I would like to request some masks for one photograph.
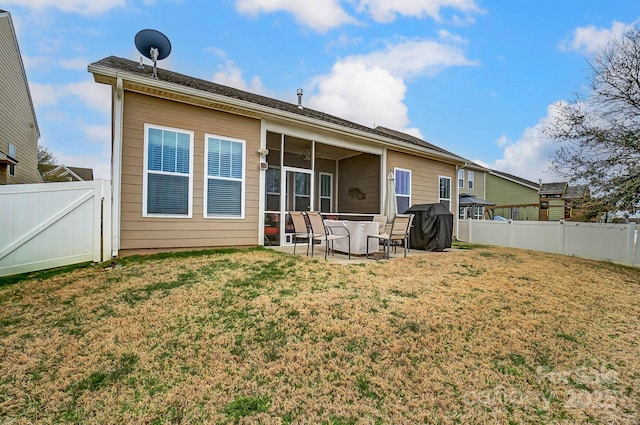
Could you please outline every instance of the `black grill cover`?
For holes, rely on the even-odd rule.
[[[447,248],[451,248],[453,229],[453,214],[443,205],[438,202],[433,204],[417,204],[408,209],[404,214],[414,214],[413,225],[410,234],[410,248],[431,251],[441,251]]]

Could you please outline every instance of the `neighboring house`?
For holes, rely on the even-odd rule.
[[[540,186],[539,184],[517,176],[496,170],[490,170],[486,175],[486,195],[485,199],[496,205],[488,211],[491,218],[497,215],[510,219],[519,220],[538,220],[539,197],[538,192]]]
[[[544,183],[540,185],[539,194],[539,201],[540,207],[539,220],[544,221],[557,221],[561,219],[575,221],[585,221],[584,214],[580,206],[581,201],[588,199],[590,195],[588,186],[584,185],[577,185],[571,186],[566,182],[556,182],[552,183]]]
[[[84,181],[93,181],[93,169],[77,167],[68,167],[64,165],[40,164],[38,166],[43,182],[61,182]]]
[[[459,195],[459,208],[458,215],[460,219],[468,218],[481,219],[484,215],[485,208],[494,204],[486,200],[487,194],[487,182],[486,178],[487,174],[490,170],[472,162],[468,162],[457,171],[457,184]]]
[[[114,255],[120,250],[159,248],[260,245],[268,238],[271,244],[287,244],[291,242],[287,210],[318,210],[324,213],[364,215],[380,214],[383,208],[388,171],[394,172],[399,210],[415,204],[441,202],[451,211],[457,211],[456,171],[465,161],[460,157],[405,134],[382,128],[374,129],[304,107],[164,70],[158,70],[158,79],[152,78],[149,65],[140,70],[137,62],[110,56],[88,66],[96,82],[113,86],[113,148],[112,152]]]
[[[40,135],[24,67],[10,13],[0,9],[0,123],[0,184],[35,183],[42,183],[37,166],[37,145]]]

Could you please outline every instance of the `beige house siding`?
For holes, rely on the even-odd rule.
[[[122,160],[121,227],[121,249],[167,248],[258,245],[259,160],[260,121],[253,119],[199,107],[151,97],[125,91]],[[171,218],[143,217],[143,174],[144,124],[169,127],[194,132],[192,218]],[[205,133],[246,140],[245,197],[245,219],[216,219],[203,217],[204,183],[204,141]]]
[[[343,212],[370,214],[379,214],[380,204],[380,156],[365,153],[339,161],[338,167],[339,171],[338,176],[342,190],[338,194],[338,211]],[[357,181],[357,185],[350,184],[350,182]]]
[[[464,187],[460,188],[457,186],[458,184],[457,174],[454,183],[456,187],[460,194],[464,193],[466,194],[470,194],[482,199],[485,199],[486,194],[485,187],[485,172],[480,171],[476,170],[472,170],[462,169],[464,173]],[[474,180],[473,189],[469,189],[468,182],[469,184],[469,171],[474,172]]]
[[[439,177],[442,176],[451,178],[451,210],[457,218],[458,195],[455,165],[433,160],[396,151],[387,150],[387,166],[388,170],[392,170],[396,167],[411,170],[411,205],[419,204],[436,203],[439,201]]]
[[[15,167],[15,176],[9,175],[9,166],[0,166],[0,184],[35,183],[42,183],[37,166],[37,145],[39,137],[39,133],[29,89],[12,22],[9,14],[0,12],[0,82],[0,119],[2,123],[0,127],[0,151],[8,156],[10,142],[16,147],[16,159],[18,163]]]

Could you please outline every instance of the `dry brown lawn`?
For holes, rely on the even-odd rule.
[[[23,282],[0,285],[0,423],[163,423],[268,424],[565,423],[640,424],[640,270],[605,263],[518,250],[477,246],[472,249],[344,266],[261,249],[231,252],[214,252],[123,258],[115,267],[93,266],[52,274],[36,274]]]

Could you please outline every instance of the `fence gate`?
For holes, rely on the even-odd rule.
[[[97,180],[93,181],[34,184],[24,184],[0,186],[0,276],[10,275],[89,261],[99,262],[111,256],[111,229],[111,204],[110,181]]]

